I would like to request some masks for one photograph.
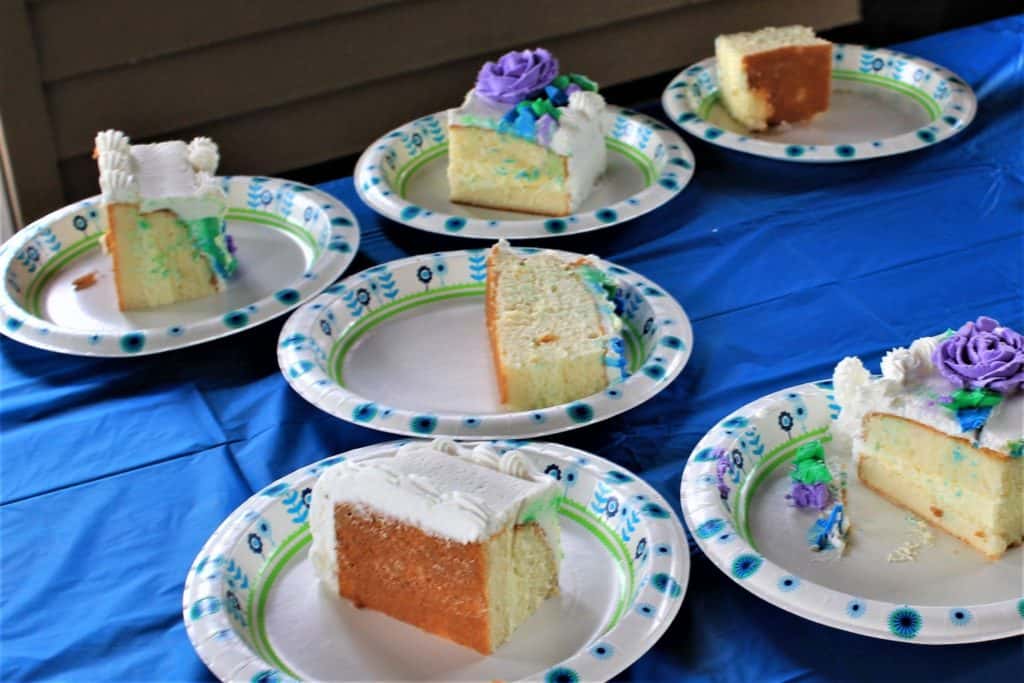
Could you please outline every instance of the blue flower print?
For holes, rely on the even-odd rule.
[[[921,615],[915,610],[909,607],[903,607],[892,611],[888,617],[888,625],[891,632],[898,637],[905,639],[913,639],[919,632],[923,621]]]
[[[645,320],[642,330],[642,334],[646,335],[650,334],[654,327],[654,322],[653,318],[649,318]]]
[[[862,617],[866,610],[866,605],[861,600],[853,599],[846,605],[846,614],[850,617],[856,619]]]
[[[609,518],[613,518],[618,512],[620,507],[617,498],[614,496],[609,496],[605,504],[605,513]]]
[[[562,474],[561,470],[558,466],[554,464],[550,464],[544,469],[544,473],[550,476],[556,480],[561,481],[562,479]]]
[[[955,626],[962,627],[967,625],[971,622],[973,617],[970,610],[963,608],[953,608],[949,614],[951,623]]]
[[[263,546],[262,540],[258,534],[254,533],[250,533],[247,539],[250,550],[256,554],[262,554]]]
[[[370,293],[367,289],[363,288],[359,288],[356,292],[356,299],[359,304],[366,308],[369,308],[371,297]]]
[[[778,423],[781,429],[786,433],[788,437],[794,425],[794,422],[791,414],[786,411],[782,411],[779,416]]]
[[[268,190],[264,190],[260,195],[260,203],[264,206],[268,206],[273,200],[273,194]]]
[[[636,559],[641,559],[646,555],[647,551],[647,542],[646,538],[641,538],[636,547],[634,555]]]
[[[305,222],[309,222],[313,216],[313,212],[314,210],[312,206],[307,206],[303,214],[303,218]]]
[[[330,336],[332,332],[331,327],[327,320],[321,319],[319,325],[322,331],[325,335]]]
[[[75,215],[72,221],[74,228],[80,231],[85,231],[88,226],[88,221],[85,217],[80,215]]]
[[[429,290],[429,284],[433,277],[433,272],[428,266],[424,265],[418,268],[417,273],[417,279],[425,285],[425,289]]]
[[[302,490],[301,495],[302,501],[304,505],[308,508],[310,507],[312,498],[312,489],[308,487]]]

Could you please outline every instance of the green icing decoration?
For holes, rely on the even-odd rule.
[[[1010,441],[1005,445],[1010,456],[1014,458],[1019,458],[1024,456],[1024,439],[1019,439],[1014,441]]]
[[[224,245],[223,232],[223,220],[218,217],[208,217],[193,221],[184,221],[194,245],[206,258],[212,268],[220,278],[227,279],[237,270],[237,261]]]
[[[816,440],[802,445],[797,450],[794,458],[791,479],[798,482],[809,485],[832,482],[832,477],[825,463],[824,458],[825,453],[822,444]]]
[[[547,114],[557,119],[559,116],[558,108],[549,100],[544,98],[539,98],[529,103],[533,112],[538,119]]]
[[[579,266],[578,271],[584,280],[599,288],[603,289],[609,300],[613,300],[618,290],[618,283],[611,277],[599,269],[589,264]]]
[[[991,408],[999,404],[1003,399],[1002,395],[991,390],[985,389],[975,389],[971,390],[959,389],[952,393],[952,402],[941,405],[954,412],[958,412],[962,410],[985,408]]]
[[[571,82],[569,76],[565,75],[560,75],[553,80],[551,84],[561,90],[565,90]]]
[[[569,75],[570,80],[584,90],[594,92],[598,91],[598,84],[587,77],[583,75],[574,73]]]

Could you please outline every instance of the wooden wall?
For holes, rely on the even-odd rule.
[[[0,0],[0,65],[0,122],[16,210],[26,222],[63,204],[97,192],[95,167],[89,156],[95,131],[111,127],[124,129],[135,141],[206,134],[221,144],[224,173],[273,174],[358,152],[378,135],[414,117],[456,104],[468,89],[481,62],[508,49],[541,44],[556,52],[563,64],[609,85],[677,67],[711,54],[716,33],[800,21],[821,29],[857,20],[857,0],[621,0],[481,2],[477,0],[174,0]]]

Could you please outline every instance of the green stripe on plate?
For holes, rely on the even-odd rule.
[[[258,653],[279,669],[296,680],[301,678],[286,665],[271,645],[267,631],[266,608],[271,590],[280,575],[297,554],[309,545],[312,538],[308,522],[298,527],[270,556],[259,572],[247,602],[247,610],[254,644]],[[627,579],[625,589],[620,592],[612,618],[602,630],[604,634],[612,629],[621,618],[626,608],[626,601],[633,595],[635,578],[628,550],[616,534],[581,504],[563,497],[558,513],[578,524],[597,539],[610,554]]]
[[[923,91],[911,85],[875,74],[866,74],[861,72],[848,70],[833,70],[832,75],[833,79],[847,80],[865,83],[893,90],[916,100],[930,115],[933,121],[938,118],[941,112],[941,107],[933,98]]]
[[[446,154],[449,146],[447,142],[433,147],[429,148],[412,159],[399,169],[395,176],[395,183],[399,196],[404,198],[406,193],[406,186],[410,178],[423,166],[427,163],[436,159]]]
[[[344,360],[352,346],[366,333],[374,327],[400,313],[425,305],[453,299],[483,296],[485,292],[485,284],[474,282],[447,286],[410,295],[372,310],[363,317],[357,319],[331,347],[327,362],[328,373],[339,386],[344,386],[343,377]],[[624,321],[623,336],[627,345],[630,373],[634,372],[642,366],[644,359],[640,333],[630,321]]]
[[[72,261],[95,248],[104,233],[99,233],[87,237],[74,243],[60,251],[44,263],[34,278],[27,286],[25,299],[28,312],[36,317],[41,317],[39,298],[47,283],[63,268]]]
[[[238,220],[257,223],[281,230],[304,242],[313,252],[315,258],[319,257],[322,251],[311,233],[276,214],[263,211],[241,208],[230,208],[224,218],[231,220]]]
[[[806,433],[782,444],[771,450],[763,457],[758,465],[741,487],[738,500],[735,509],[737,513],[736,526],[742,536],[756,551],[757,549],[749,529],[749,509],[755,493],[767,477],[782,464],[793,458],[798,447],[806,442],[822,436],[819,440],[824,444],[832,440],[827,426]]]
[[[393,185],[397,190],[400,197],[405,198],[408,181],[426,164],[446,154],[449,147],[448,143],[442,143],[421,153],[409,161],[397,171]],[[606,138],[606,145],[608,149],[624,156],[635,164],[644,176],[645,187],[652,185],[658,174],[652,160],[634,147],[613,138]]]
[[[296,554],[311,542],[311,534],[308,522],[298,527],[275,551],[263,566],[257,578],[259,590],[254,586],[249,595],[248,608],[249,623],[254,626],[252,633],[254,643],[258,652],[275,666],[296,680],[301,680],[300,676],[291,670],[280,658],[271,645],[267,632],[265,615],[270,589],[280,574]]]
[[[911,85],[875,74],[867,74],[856,71],[836,69],[832,71],[832,79],[852,81],[864,83],[891,90],[911,98],[918,102],[928,113],[933,121],[937,119],[941,112],[941,107],[933,98],[923,91]],[[719,101],[722,92],[716,90],[702,100],[697,110],[697,116],[705,121],[709,118],[710,111]]]
[[[626,608],[626,602],[633,594],[635,586],[634,568],[630,558],[628,549],[618,535],[608,527],[581,504],[568,498],[563,498],[559,510],[560,514],[574,521],[592,534],[610,553],[627,579],[625,589],[621,591],[612,617],[606,627],[601,630],[602,634],[607,632],[614,628],[623,615]]]
[[[328,372],[339,386],[344,386],[342,370],[345,356],[354,343],[369,330],[388,319],[398,314],[423,305],[460,298],[483,296],[485,292],[485,284],[476,282],[446,286],[410,295],[372,310],[349,327],[341,338],[332,346],[327,363]]]

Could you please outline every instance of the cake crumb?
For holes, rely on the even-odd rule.
[[[935,506],[930,506],[930,509],[933,515],[937,517],[942,517],[943,515],[943,511]]]
[[[94,286],[98,281],[98,275],[97,271],[91,271],[73,280],[72,284],[75,291],[79,291]]]
[[[535,344],[544,344],[553,342],[557,340],[558,336],[553,333],[549,332],[539,337],[535,340]]]
[[[905,518],[914,528],[916,537],[906,541],[888,554],[887,561],[893,563],[916,561],[920,549],[934,542],[934,537],[928,525],[923,521],[914,516],[909,515]]]

